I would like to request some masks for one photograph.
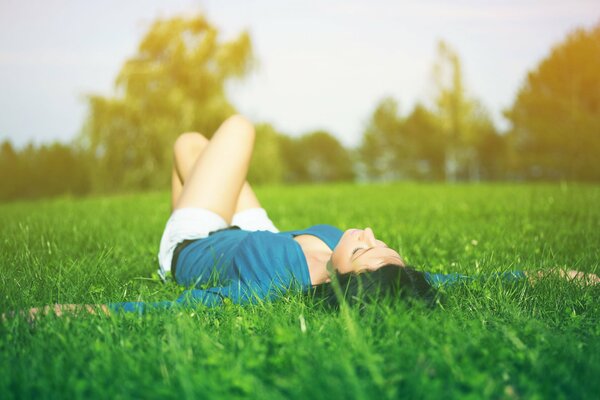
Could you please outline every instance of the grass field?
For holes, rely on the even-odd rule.
[[[368,306],[363,312],[345,307],[337,313],[313,306],[310,301],[295,294],[273,303],[137,315],[58,317],[50,315],[30,325],[23,317],[0,322],[0,398],[294,398],[298,399],[343,398],[599,398],[600,392],[600,287],[584,287],[551,277],[534,286],[505,284],[494,281],[448,290],[434,309],[389,302]],[[372,226],[377,236],[399,250],[409,264],[428,271],[476,273],[515,270],[537,270],[560,266],[600,273],[600,187],[572,185],[398,185],[263,187],[256,191],[280,230],[298,229],[321,222],[344,228]],[[0,312],[55,303],[103,303],[119,301],[175,299],[183,289],[171,284],[163,285],[155,278],[157,246],[168,212],[168,193],[162,193],[79,199],[63,199],[0,205]]]

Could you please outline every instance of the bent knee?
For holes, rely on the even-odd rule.
[[[254,137],[255,131],[253,123],[248,119],[242,115],[238,114],[234,114],[228,118],[223,124],[226,125],[237,132],[241,134],[246,134]]]
[[[174,151],[177,155],[177,153],[202,150],[208,143],[208,140],[201,134],[197,132],[187,132],[179,135],[174,144]]]

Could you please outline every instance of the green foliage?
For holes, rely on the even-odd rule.
[[[292,138],[280,135],[280,144],[286,163],[285,181],[290,183],[307,182],[321,182],[350,181],[354,179],[353,163],[349,151],[330,133],[323,130],[307,133],[298,138]]]
[[[443,180],[445,177],[445,147],[442,132],[434,114],[429,111],[421,104],[417,104],[409,116],[405,119],[402,130],[406,139],[407,145],[405,151],[399,147],[400,157],[405,157],[404,168],[409,171],[410,176],[419,179],[424,179]]]
[[[367,126],[363,135],[362,143],[359,149],[359,153],[366,168],[366,175],[371,179],[383,178],[384,179],[392,179],[397,178],[401,171],[399,163],[403,160],[405,155],[401,153],[402,148],[407,149],[408,146],[404,146],[403,139],[401,131],[403,122],[398,112],[398,104],[393,98],[389,97],[381,100],[375,109]]]
[[[97,165],[94,181],[96,189],[101,191],[142,189],[165,187],[170,176],[171,148],[175,139],[180,133],[188,131],[199,131],[210,137],[222,121],[235,111],[225,96],[225,83],[234,78],[242,78],[252,66],[252,47],[249,35],[244,32],[237,39],[227,42],[219,41],[217,29],[201,16],[190,18],[177,18],[156,21],[143,38],[135,55],[126,61],[116,80],[116,93],[115,97],[89,96],[89,116],[85,126],[82,140],[96,159]]]
[[[515,172],[526,178],[600,180],[600,76],[600,24],[588,31],[579,29],[570,34],[563,42],[554,47],[549,55],[533,70],[527,76],[510,110],[505,111],[513,125],[510,134]]]
[[[383,98],[376,108],[366,128],[359,151],[360,158],[365,167],[366,176],[371,179],[395,180],[400,179],[443,179],[445,175],[444,165],[445,155],[445,142],[436,117],[421,104],[417,104],[409,116],[405,118],[399,114],[397,101],[392,98]]]
[[[259,124],[255,127],[256,137],[252,161],[248,174],[248,181],[254,184],[263,184],[282,183],[287,167],[280,142],[282,135],[275,130],[270,124]]]
[[[481,102],[474,98],[470,97],[464,84],[461,62],[457,53],[447,43],[440,41],[438,45],[437,59],[434,64],[433,73],[434,84],[436,92],[434,113],[442,133],[445,150],[445,171],[446,179],[452,181],[459,179],[479,180],[481,173],[481,164],[484,157],[478,153],[478,147],[490,136],[497,136],[491,140],[500,140],[489,115]],[[504,157],[499,147],[496,151],[496,157]]]
[[[332,135],[324,131],[318,131],[305,134],[296,139],[279,132],[271,124],[263,123],[256,125],[256,139],[252,162],[248,176],[249,183],[258,184],[320,182],[352,181],[354,177],[353,164],[349,151]]]
[[[506,166],[506,149],[504,138],[498,134],[489,114],[482,104],[477,100],[469,97],[464,86],[461,65],[458,55],[444,42],[440,42],[438,49],[438,58],[434,65],[435,106],[430,110],[418,103],[406,118],[399,113],[397,101],[390,97],[382,99],[375,109],[364,132],[359,154],[365,169],[366,176],[371,179],[393,180],[402,179],[437,180],[468,180],[495,179],[505,176]]]
[[[30,198],[49,197],[64,194],[82,195],[88,192],[90,188],[90,168],[82,151],[73,146],[57,143],[36,147],[30,144],[21,151],[15,151],[10,142],[6,141],[0,145],[0,193],[0,200],[12,200],[20,198]]]
[[[584,288],[554,277],[531,287],[491,281],[447,290],[440,305],[432,310],[385,301],[360,311],[350,308],[331,313],[292,293],[278,302],[145,315],[47,317],[30,326],[23,317],[0,322],[0,392],[3,398],[312,398],[384,399],[393,398],[594,398],[600,390],[600,308],[598,288]],[[386,243],[399,250],[412,265],[436,272],[486,273],[519,269],[531,270],[567,266],[588,271],[600,271],[599,229],[600,188],[596,186],[546,185],[444,185],[427,184],[361,185],[334,185],[255,188],[263,204],[282,231],[322,223],[333,224],[342,228],[371,226]],[[163,285],[155,278],[157,246],[169,211],[168,193],[0,204],[0,312],[55,303],[103,303],[128,300],[152,301],[176,298],[182,289],[172,284]]]
[[[320,130],[303,135],[299,140],[299,149],[298,153],[303,155],[308,180],[314,182],[352,181],[354,177],[350,156],[348,152],[338,140],[332,135],[325,131]]]

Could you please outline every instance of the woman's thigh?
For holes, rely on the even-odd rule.
[[[175,209],[194,207],[207,209],[218,214],[229,223],[236,209],[239,195],[245,181],[252,154],[255,135],[253,126],[248,120],[241,116],[236,115],[226,120],[219,128],[196,162],[185,184],[176,205]]]

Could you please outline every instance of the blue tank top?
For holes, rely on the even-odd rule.
[[[158,308],[167,308],[179,304],[191,305],[202,304],[209,306],[219,305],[228,299],[232,302],[239,304],[261,300],[272,299],[291,290],[307,291],[312,286],[307,262],[301,247],[293,238],[299,235],[313,235],[324,241],[332,251],[344,233],[337,228],[329,225],[316,225],[306,229],[274,233],[267,231],[223,230],[189,244],[179,254],[176,266],[176,280],[179,284],[193,288],[184,292],[175,302],[170,301],[146,304],[137,302],[114,303],[109,306],[114,310],[133,311],[143,312],[145,307]]]
[[[306,234],[315,236],[324,241],[332,251],[343,234],[339,229],[328,225],[317,225],[306,229],[275,233],[263,231],[227,230],[216,232],[208,237],[191,243],[181,251],[177,260],[175,280],[183,286],[201,288],[207,286],[224,286],[236,281],[246,285],[258,285],[266,288],[275,285],[279,288],[295,285],[300,289],[307,289],[311,287],[310,276],[306,259],[301,247],[293,238],[297,236]]]

